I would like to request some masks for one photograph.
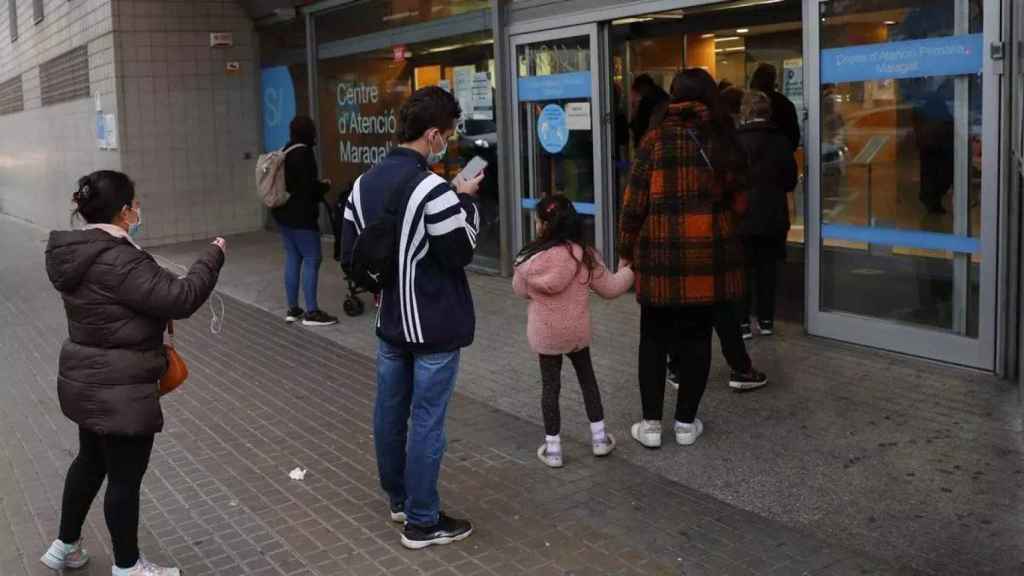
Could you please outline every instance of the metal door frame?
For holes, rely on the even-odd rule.
[[[805,98],[809,114],[806,141],[808,186],[806,245],[807,249],[806,298],[806,325],[810,334],[987,370],[995,370],[997,353],[997,284],[999,256],[1003,247],[997,244],[1000,233],[1001,190],[1000,109],[1001,80],[987,47],[1001,38],[1000,0],[984,0],[984,31],[986,51],[983,67],[982,132],[983,136],[981,210],[981,261],[980,272],[979,333],[976,339],[887,320],[821,310],[821,259],[822,253],[821,222],[821,110],[820,55],[821,8],[828,0],[804,1]]]
[[[593,144],[592,154],[594,169],[595,248],[603,253],[608,235],[604,214],[605,176],[602,112],[605,104],[602,89],[599,22],[591,23],[523,34],[511,35],[508,40],[510,71],[509,71],[512,113],[511,120],[513,145],[511,149],[513,226],[514,234],[512,245],[515,254],[523,247],[524,228],[522,199],[528,197],[528,190],[523,190],[522,166],[521,151],[526,144],[524,136],[519,131],[521,123],[521,110],[518,92],[518,47],[525,45],[554,40],[575,38],[586,36],[589,41],[591,81],[591,128]]]

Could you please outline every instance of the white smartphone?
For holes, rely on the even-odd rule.
[[[456,176],[454,180],[457,181],[461,180],[464,181],[472,180],[482,173],[488,165],[488,162],[479,156],[475,156],[467,164]]]

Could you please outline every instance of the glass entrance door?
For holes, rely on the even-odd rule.
[[[806,3],[805,26],[815,60],[808,68],[812,104],[808,135],[811,162],[808,297],[808,328],[810,333],[985,369],[994,369],[999,150],[998,77],[994,74],[986,48],[999,35],[998,0],[826,0]]]
[[[606,234],[600,218],[603,172],[601,150],[599,102],[596,96],[599,92],[597,41],[597,25],[593,24],[512,37],[512,52],[515,56],[515,79],[513,83],[515,164],[518,208],[516,222],[516,251],[535,237],[535,207],[540,199],[553,194],[568,196],[585,220],[587,233],[599,251],[603,251]]]

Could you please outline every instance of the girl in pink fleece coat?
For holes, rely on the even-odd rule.
[[[571,202],[562,195],[554,195],[540,201],[536,210],[538,220],[537,239],[523,250],[517,258],[513,282],[515,294],[529,299],[527,332],[531,348],[538,354],[542,378],[542,410],[547,441],[538,448],[537,457],[550,467],[562,467],[559,401],[563,355],[568,356],[577,374],[591,426],[594,456],[605,456],[615,448],[615,438],[605,431],[603,409],[590,355],[591,330],[589,306],[590,289],[605,298],[611,299],[626,293],[634,281],[633,272],[627,267],[613,274],[602,263],[600,258],[584,241],[583,224]]]

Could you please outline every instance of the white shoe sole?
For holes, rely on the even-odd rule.
[[[606,434],[608,441],[606,444],[592,444],[592,452],[595,457],[605,457],[612,453],[616,447],[616,439],[610,434]]]
[[[564,464],[562,457],[554,458],[549,458],[546,454],[546,444],[542,444],[538,449],[536,453],[539,460],[547,466],[553,468],[561,468]]]
[[[420,550],[435,545],[446,545],[466,539],[473,533],[473,529],[471,527],[467,532],[453,537],[443,538],[425,541],[413,541],[406,538],[404,533],[401,538],[401,542],[404,547],[411,550]]]
[[[677,443],[682,446],[689,446],[695,444],[703,432],[703,425],[701,423],[697,425],[695,432],[682,433],[677,431],[675,434]]]
[[[767,379],[761,382],[742,382],[734,381],[730,380],[729,385],[733,390],[740,391],[748,391],[757,389],[765,386],[769,383]]]
[[[406,514],[403,512],[390,512],[390,520],[395,523],[399,523],[404,524],[407,520]]]
[[[302,320],[302,324],[305,326],[314,327],[320,327],[331,326],[336,324],[339,322],[335,321],[324,322],[316,321]]]
[[[48,552],[40,558],[41,562],[50,569],[58,572],[67,569],[78,569],[82,568],[88,564],[89,560],[88,558],[77,562],[71,562],[52,556]]]
[[[649,438],[645,441],[641,439],[638,433],[639,424],[634,424],[631,428],[631,435],[633,439],[643,446],[650,449],[656,449],[661,447],[662,440],[660,434],[655,438]]]
[[[298,321],[301,319],[294,317],[285,317],[285,322],[290,324]]]

